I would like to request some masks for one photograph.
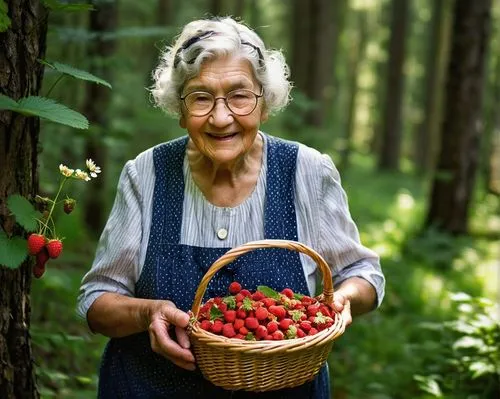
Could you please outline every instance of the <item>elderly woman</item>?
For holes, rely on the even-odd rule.
[[[100,240],[93,266],[83,279],[79,301],[79,311],[93,331],[111,337],[104,354],[100,373],[99,394],[100,398],[218,398],[269,397],[270,393],[230,392],[214,386],[197,371],[186,328],[195,291],[210,265],[231,248],[253,240],[280,239],[299,241],[317,250],[331,266],[336,288],[334,304],[350,324],[352,317],[373,310],[381,303],[384,293],[384,279],[377,255],[360,244],[358,231],[350,215],[338,173],[329,157],[301,144],[282,140],[265,134],[258,129],[270,114],[284,108],[289,100],[288,68],[280,51],[268,50],[257,34],[241,23],[225,18],[194,21],[186,25],[172,47],[167,48],[155,73],[155,83],[152,92],[157,104],[165,110],[178,116],[180,126],[187,130],[187,136],[153,147],[127,162],[121,174],[114,206]],[[306,256],[290,251],[276,250],[271,257],[251,252],[216,274],[207,286],[206,297],[224,295],[231,281],[237,281],[251,291],[262,283],[278,290],[289,287],[296,292],[314,294],[316,287],[316,264]],[[325,366],[312,382],[298,387],[272,392],[272,398],[330,398],[328,372]]]

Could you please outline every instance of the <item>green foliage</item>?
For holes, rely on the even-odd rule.
[[[11,21],[7,14],[8,10],[7,4],[6,4],[4,0],[0,0],[0,33],[5,31],[10,27],[11,23]]]
[[[40,60],[41,63],[63,74],[65,74],[81,80],[83,80],[99,84],[112,88],[110,83],[90,73],[73,67],[68,65],[57,62],[51,62],[44,60]]]
[[[4,231],[0,229],[0,264],[9,268],[18,268],[26,258],[27,252],[26,240],[20,237],[15,236],[13,237],[8,237]]]
[[[37,211],[29,201],[24,197],[20,195],[16,194],[8,197],[7,201],[7,205],[9,209],[16,218],[16,222],[24,228],[28,232],[32,232],[36,230],[38,225],[37,220],[41,218],[41,213]]]
[[[36,116],[51,121],[79,129],[87,129],[89,125],[86,117],[79,113],[70,109],[63,105],[58,103],[51,99],[37,96],[31,96],[22,98],[17,102],[9,97],[2,94],[0,94],[0,109],[9,110],[20,113],[26,116]]]
[[[426,374],[415,376],[422,390],[427,390],[430,386],[435,388],[434,397],[473,398],[481,398],[498,397],[500,390],[500,322],[498,315],[498,308],[490,300],[479,297],[474,298],[464,293],[458,293],[450,296],[453,303],[453,319],[442,323],[426,323],[421,326],[437,332],[437,340],[440,348],[421,346],[421,356],[426,357],[425,368]]]
[[[86,11],[90,11],[95,9],[92,4],[67,2],[63,2],[58,0],[42,0],[43,5],[49,9],[53,11],[76,12]]]

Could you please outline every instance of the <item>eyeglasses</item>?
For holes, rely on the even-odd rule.
[[[263,96],[263,88],[260,95],[246,89],[238,89],[230,92],[224,97],[216,97],[212,94],[208,92],[200,91],[191,92],[185,96],[180,98],[184,103],[186,108],[190,115],[195,116],[206,116],[215,108],[216,100],[223,99],[227,108],[234,114],[240,116],[244,116],[248,115],[254,111],[258,103],[258,99]]]

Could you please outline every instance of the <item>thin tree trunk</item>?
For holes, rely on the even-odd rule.
[[[388,76],[384,112],[381,149],[378,165],[380,169],[388,169],[395,170],[399,169],[399,163],[402,132],[402,103],[403,97],[404,75],[403,71],[405,55],[407,24],[409,11],[409,4],[408,0],[393,0],[391,31],[391,35],[389,47]]]
[[[102,139],[109,126],[108,116],[111,99],[111,92],[107,86],[92,84],[87,86],[84,113],[92,125],[96,128],[87,139],[85,152],[88,158],[92,158],[103,170],[99,179],[88,187],[88,193],[85,204],[85,221],[90,232],[95,235],[99,234],[103,227],[106,214],[103,206],[106,202],[106,179],[107,149]],[[112,81],[112,70],[107,63],[115,51],[116,43],[115,39],[104,39],[103,34],[116,31],[118,17],[117,0],[107,1],[100,0],[95,2],[96,8],[90,15],[90,30],[99,35],[90,46],[87,57],[91,60],[99,59],[100,68],[94,62],[89,71],[109,81]]]
[[[27,259],[18,269],[8,269],[0,264],[0,395],[1,399],[22,398],[38,398],[29,330],[31,309],[30,302],[31,271],[32,259]],[[22,97],[39,94],[44,69],[37,59],[43,59],[45,55],[47,24],[47,12],[38,0],[7,0],[8,15],[11,20],[11,27],[5,32],[0,34],[0,92],[17,100]],[[20,194],[30,199],[36,195],[38,187],[37,160],[40,124],[38,119],[7,111],[0,111],[0,226],[8,235],[24,233],[16,225],[6,206],[6,198],[12,194]]]
[[[441,148],[436,176],[433,181],[429,210],[425,226],[434,226],[453,234],[467,234],[468,211],[474,186],[480,146],[480,134],[479,121],[481,114],[481,107],[487,44],[489,35],[491,14],[491,0],[456,0],[454,8],[454,19],[451,51],[446,89],[446,104],[444,121],[441,133]]]

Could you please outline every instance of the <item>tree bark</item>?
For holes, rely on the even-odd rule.
[[[102,169],[101,175],[87,189],[88,193],[85,204],[86,224],[92,234],[97,236],[103,228],[106,216],[104,204],[106,203],[106,168],[108,152],[103,140],[106,131],[109,127],[108,111],[111,101],[111,90],[103,85],[91,84],[87,86],[84,108],[84,113],[93,127],[86,142],[86,152],[87,158],[92,158]],[[116,49],[116,39],[103,38],[104,33],[111,33],[116,30],[118,18],[117,1],[100,1],[95,1],[96,10],[90,13],[89,30],[99,35],[90,46],[88,52],[88,58],[92,61],[90,72],[111,82],[112,79],[112,69],[109,62]]]
[[[5,399],[16,398],[39,398],[36,386],[30,335],[30,295],[32,259],[28,258],[18,269],[9,269],[0,265],[0,397]],[[43,73],[43,66],[37,61],[45,56],[47,25],[47,14],[40,1],[34,0],[7,0],[8,15],[11,20],[11,26],[6,32],[0,33],[0,92],[16,100],[22,97],[39,94]],[[37,159],[40,125],[38,118],[24,116],[8,111],[0,111],[0,227],[9,235],[23,233],[9,214],[6,204],[7,197],[12,194],[19,194],[31,199],[36,195],[38,187]]]
[[[447,100],[441,134],[441,146],[436,176],[433,181],[429,209],[425,226],[433,226],[453,234],[467,234],[468,213],[475,180],[480,144],[480,122],[486,51],[490,31],[491,9],[491,0],[456,0],[454,7],[454,20],[452,32],[452,41],[446,88],[446,96]]]
[[[384,105],[382,138],[380,156],[378,164],[379,169],[384,169],[395,170],[399,169],[399,162],[402,132],[401,123],[404,77],[404,67],[406,40],[407,25],[409,10],[409,4],[408,0],[393,0],[392,10],[391,33],[389,48],[388,75],[387,82],[386,97]]]

